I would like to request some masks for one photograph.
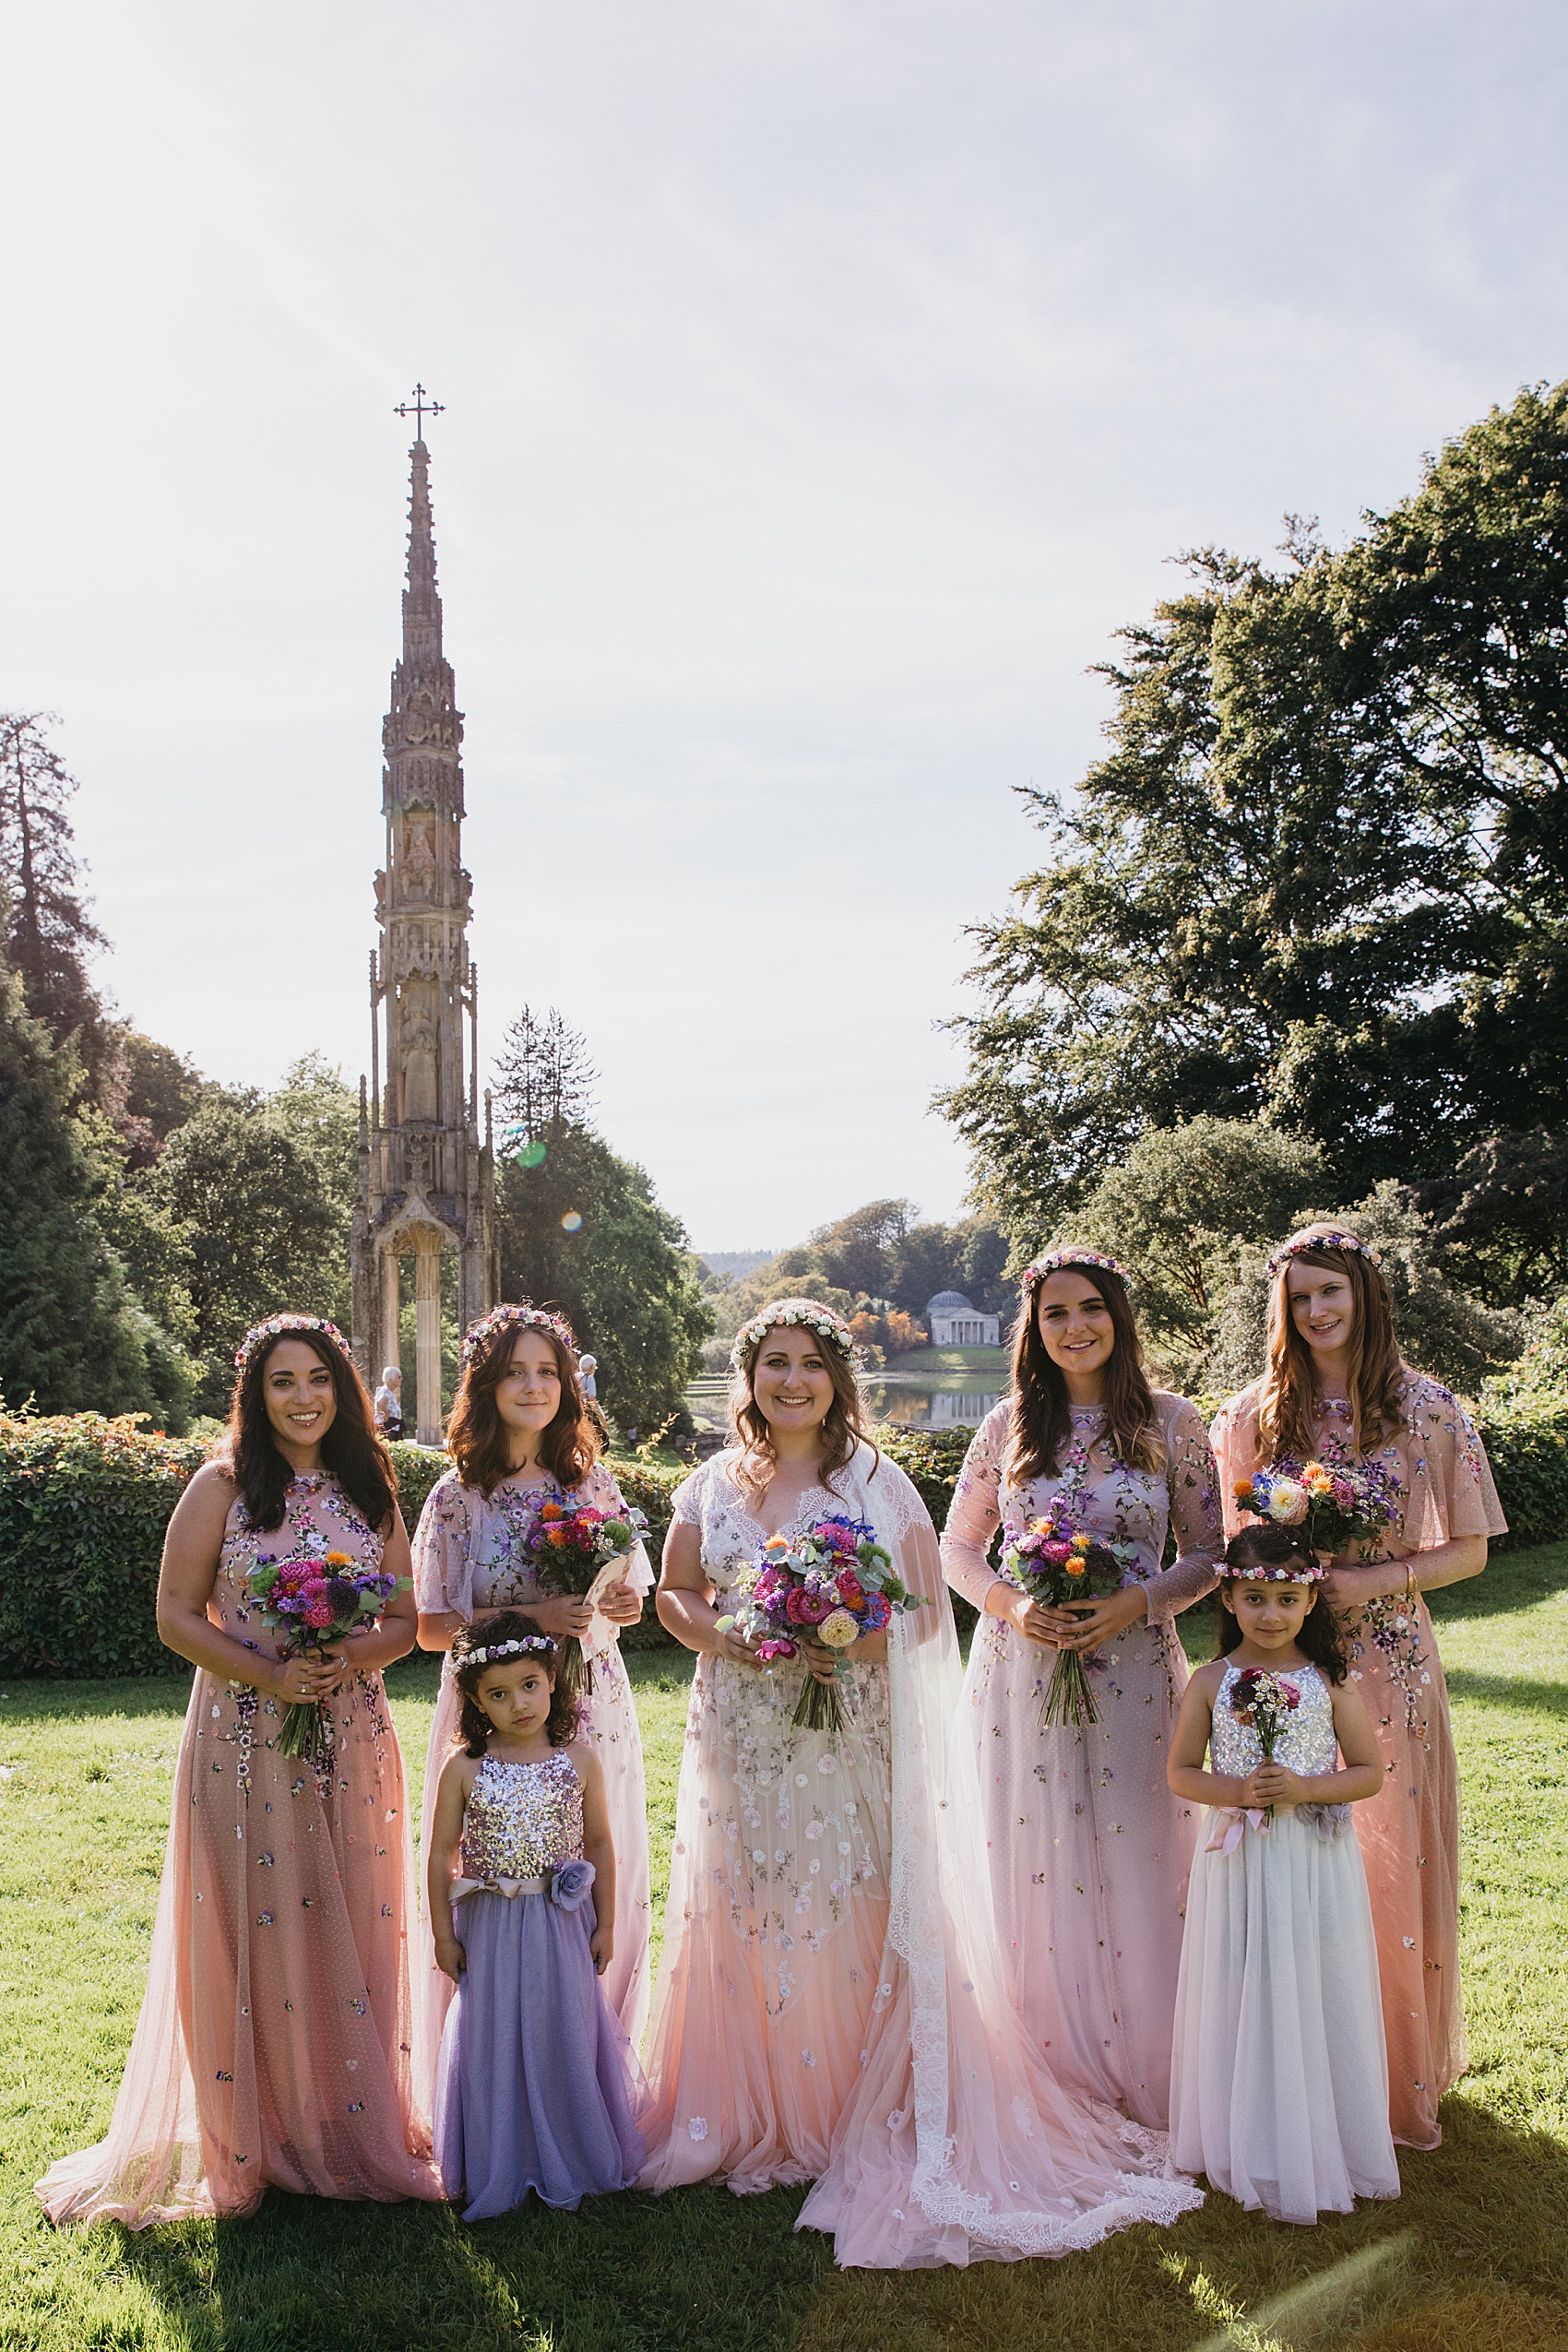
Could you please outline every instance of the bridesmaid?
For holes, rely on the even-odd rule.
[[[1351,1671],[1372,1718],[1385,1763],[1383,1794],[1353,1810],[1372,1901],[1389,2065],[1392,2131],[1396,2143],[1424,2150],[1441,2145],[1437,2102],[1467,2066],[1457,1956],[1459,1847],[1457,1775],[1445,1683],[1424,1593],[1480,1573],[1490,1538],[1506,1529],[1484,1450],[1466,1410],[1449,1390],[1406,1364],[1395,1340],[1389,1289],[1373,1253],[1357,1235],[1319,1222],[1293,1235],[1271,1259],[1266,1373],[1224,1406],[1213,1428],[1230,1528],[1243,1524],[1233,1496],[1237,1484],[1280,1459],[1379,1464],[1397,1486],[1397,1515],[1369,1562],[1348,1553],[1332,1563],[1322,1587],[1345,1633]]]
[[[979,1765],[1004,1966],[1013,2000],[1060,2079],[1147,2126],[1167,2126],[1170,2050],[1187,1880],[1197,1832],[1196,1809],[1169,1792],[1165,1764],[1189,1669],[1172,1619],[1215,1586],[1223,1540],[1214,1466],[1202,1417],[1187,1399],[1148,1386],[1123,1269],[1110,1256],[1071,1244],[1049,1250],[1027,1269],[1014,1348],[1013,1390],[977,1431],[963,1466],[941,1548],[948,1581],[982,1613],[966,1672],[964,1718]],[[1060,1497],[1094,1537],[1133,1544],[1137,1558],[1121,1590],[1072,1611],[1045,1610],[990,1568],[986,1555],[997,1528],[1015,1534]],[[1040,1703],[1060,1648],[1084,1654],[1099,1720],[1039,1728]],[[1162,1571],[1168,1527],[1175,1530],[1177,1559]]]
[[[603,1980],[606,1995],[635,2049],[647,2016],[651,1911],[643,1757],[636,1713],[617,1644],[621,1626],[637,1623],[653,1574],[640,1542],[629,1556],[628,1571],[592,1611],[581,1598],[540,1596],[530,1565],[518,1555],[517,1540],[539,1502],[568,1493],[612,1513],[625,1508],[614,1479],[600,1460],[598,1430],[580,1390],[576,1341],[561,1317],[527,1304],[504,1304],[473,1327],[463,1343],[461,1379],[448,1424],[447,1445],[457,1466],[433,1488],[417,1526],[413,1550],[420,1645],[447,1653],[461,1626],[481,1623],[503,1607],[523,1606],[541,1630],[555,1638],[591,1636],[593,1692],[582,1701],[582,1730],[603,1767],[612,1835],[617,1858],[614,1955]],[[437,1966],[429,1919],[421,1914],[414,1970],[421,2026],[418,2078],[423,2100],[432,2097],[441,2032],[454,1987]],[[458,1732],[461,1701],[445,1665],[426,1761],[421,1852],[428,1852],[437,1783]]]
[[[835,2126],[857,2082],[877,1992],[888,1911],[890,1736],[885,1632],[861,1637],[838,1681],[843,1729],[815,1732],[791,1723],[806,1672],[831,1677],[828,1653],[767,1668],[740,1631],[719,1629],[735,1578],[766,1537],[852,1506],[843,1475],[862,1445],[849,1330],[815,1302],[791,1299],[765,1307],[735,1341],[734,1447],[705,1463],[677,1489],[656,1604],[665,1627],[697,1656],[680,1782],[664,1946],[647,2061],[652,2108],[641,2120],[649,2153],[641,2185],[654,2191],[719,2175],[740,2192],[805,2181],[825,2168]],[[882,1474],[891,1490],[903,1475],[886,1464]]]
[[[386,2201],[442,2196],[412,2094],[407,1933],[414,1913],[411,1850],[402,1763],[379,1670],[414,1646],[408,1549],[386,1451],[374,1430],[370,1402],[338,1328],[321,1318],[282,1313],[251,1330],[242,1345],[226,1442],[184,1491],[169,1525],[157,1600],[161,1638],[196,1669],[174,1776],[172,1812],[144,2000],[106,2140],[52,2167],[38,2192],[55,2223],[110,2215],[129,2226],[255,2210],[268,2185],[318,2196]],[[406,1579],[380,1619],[323,1660],[287,1658],[251,1609],[246,1574],[260,1557],[320,1556],[343,1550]],[[315,1766],[280,1753],[277,1741],[287,1705],[317,1701],[328,1742]]]

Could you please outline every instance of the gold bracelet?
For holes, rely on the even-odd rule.
[[[1407,1611],[1413,1613],[1416,1606],[1418,1592],[1414,1576],[1413,1560],[1408,1560],[1407,1566],[1406,1603]]]

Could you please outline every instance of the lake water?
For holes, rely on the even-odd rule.
[[[956,1384],[954,1374],[943,1382],[868,1377],[861,1384],[869,1417],[910,1429],[942,1430],[978,1427],[1001,1398],[1001,1388]],[[694,1384],[686,1393],[687,1407],[699,1427],[723,1425],[726,1384],[720,1380],[703,1380]]]

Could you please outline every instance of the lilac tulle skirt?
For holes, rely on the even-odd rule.
[[[448,2197],[463,2204],[468,2222],[494,2217],[519,2206],[531,2191],[550,2206],[575,2210],[582,2198],[630,2187],[645,2158],[644,2141],[636,2124],[636,2061],[604,1997],[589,1948],[591,1905],[564,1911],[544,1891],[505,1894],[485,1888],[455,1906],[456,1930],[465,1949],[466,1969],[444,2026],[436,2079],[434,2121],[436,2160]]]

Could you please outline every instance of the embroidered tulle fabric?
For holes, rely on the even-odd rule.
[[[1141,2218],[1166,2222],[1202,2201],[1199,2191],[1170,2174],[1158,2137],[1096,2116],[1061,2091],[1019,2029],[998,1971],[978,1782],[965,1745],[948,1737],[960,1683],[957,1644],[930,1517],[904,1473],[863,1446],[837,1481],[839,1499],[873,1525],[921,1608],[897,1620],[888,1640],[890,1905],[874,2002],[853,2092],[834,2127],[829,2161],[802,2208],[801,2225],[832,2230],[839,2263],[896,2268],[1069,2251]],[[680,1508],[703,1525],[706,1562],[710,1536],[754,1537],[721,1455],[686,1483]],[[710,1523],[702,1491],[722,1481]],[[671,1934],[689,1932],[671,1901]]]
[[[1412,1609],[1398,1592],[1341,1613],[1352,1678],[1368,1706],[1384,1756],[1384,1784],[1381,1795],[1350,1809],[1365,1867],[1376,1930],[1395,2139],[1418,2149],[1440,2144],[1437,2101],[1467,2066],[1457,1952],[1459,1843],[1457,1775],[1445,1685],[1429,1610],[1419,1594]],[[1397,1486],[1400,1515],[1372,1550],[1374,1557],[1401,1560],[1460,1536],[1498,1535],[1507,1527],[1479,1436],[1459,1399],[1436,1381],[1411,1371],[1402,1384],[1399,1426],[1367,1455],[1388,1470]],[[1233,1501],[1234,1483],[1265,1464],[1259,1438],[1260,1384],[1253,1384],[1222,1408],[1212,1431],[1229,1533],[1242,1521]],[[1358,1459],[1349,1408],[1343,1400],[1327,1400],[1314,1429],[1314,1454],[1325,1462]]]

